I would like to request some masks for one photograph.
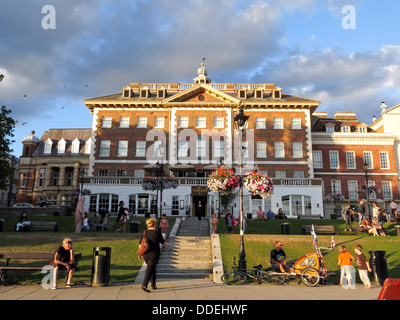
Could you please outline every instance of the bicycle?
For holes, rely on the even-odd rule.
[[[282,274],[273,273],[269,271],[262,270],[262,265],[255,266],[250,270],[242,270],[237,266],[236,261],[236,257],[234,257],[232,268],[232,271],[226,273],[221,276],[221,280],[228,285],[238,284],[242,284],[246,282],[250,278],[254,279],[258,284],[271,282],[281,284],[285,282],[285,278]]]

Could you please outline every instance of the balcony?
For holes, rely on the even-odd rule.
[[[142,178],[132,177],[90,177],[90,185],[142,185]],[[273,178],[273,182],[275,186],[320,186],[322,183],[322,179],[291,178]],[[178,177],[179,185],[192,186],[207,186],[208,177]]]

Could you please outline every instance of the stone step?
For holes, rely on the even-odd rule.
[[[180,279],[199,279],[212,278],[212,272],[190,273],[186,273],[174,274],[159,272],[161,273],[157,273],[157,280],[168,280],[170,281]]]

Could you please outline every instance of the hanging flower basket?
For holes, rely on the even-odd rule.
[[[260,195],[263,198],[267,197],[272,195],[274,188],[274,186],[271,178],[258,172],[250,172],[244,177],[243,184],[246,190],[251,193]]]
[[[235,188],[239,186],[239,178],[235,175],[233,170],[226,168],[219,167],[211,173],[207,182],[207,187],[211,190],[215,192],[219,192],[223,195],[231,194]]]
[[[358,193],[366,192],[368,191],[369,193],[373,192],[377,193],[375,192],[379,192],[382,190],[374,185],[372,185],[367,188],[365,184],[364,184],[359,186],[354,190]]]
[[[334,195],[333,193],[329,193],[325,195],[327,201],[331,200],[332,201],[336,199],[337,200],[341,201],[345,200],[345,196],[342,194],[338,194]]]
[[[142,181],[142,188],[147,191],[154,191],[161,188],[161,178],[155,177],[144,177]],[[162,178],[163,180],[163,190],[166,189],[175,189],[179,186],[178,179],[174,177],[168,176]]]

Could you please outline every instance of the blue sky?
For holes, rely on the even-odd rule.
[[[330,117],[337,111],[355,111],[361,121],[370,124],[374,115],[379,117],[381,100],[390,108],[400,103],[400,18],[400,2],[393,0],[259,0],[255,1],[225,0],[90,0],[14,1],[0,0],[0,73],[6,76],[0,84],[0,103],[11,109],[13,116],[18,122],[15,132],[14,155],[21,156],[23,138],[35,129],[38,138],[49,128],[91,128],[92,117],[82,100],[118,92],[130,82],[191,82],[203,57],[207,57],[206,64],[208,75],[214,82],[233,82],[276,83],[285,93],[322,101],[318,111],[327,111]],[[56,29],[42,29],[42,19],[47,15],[42,13],[42,7],[52,5],[56,11]],[[348,15],[341,10],[347,4],[355,9],[355,29],[343,29],[342,22]]]

